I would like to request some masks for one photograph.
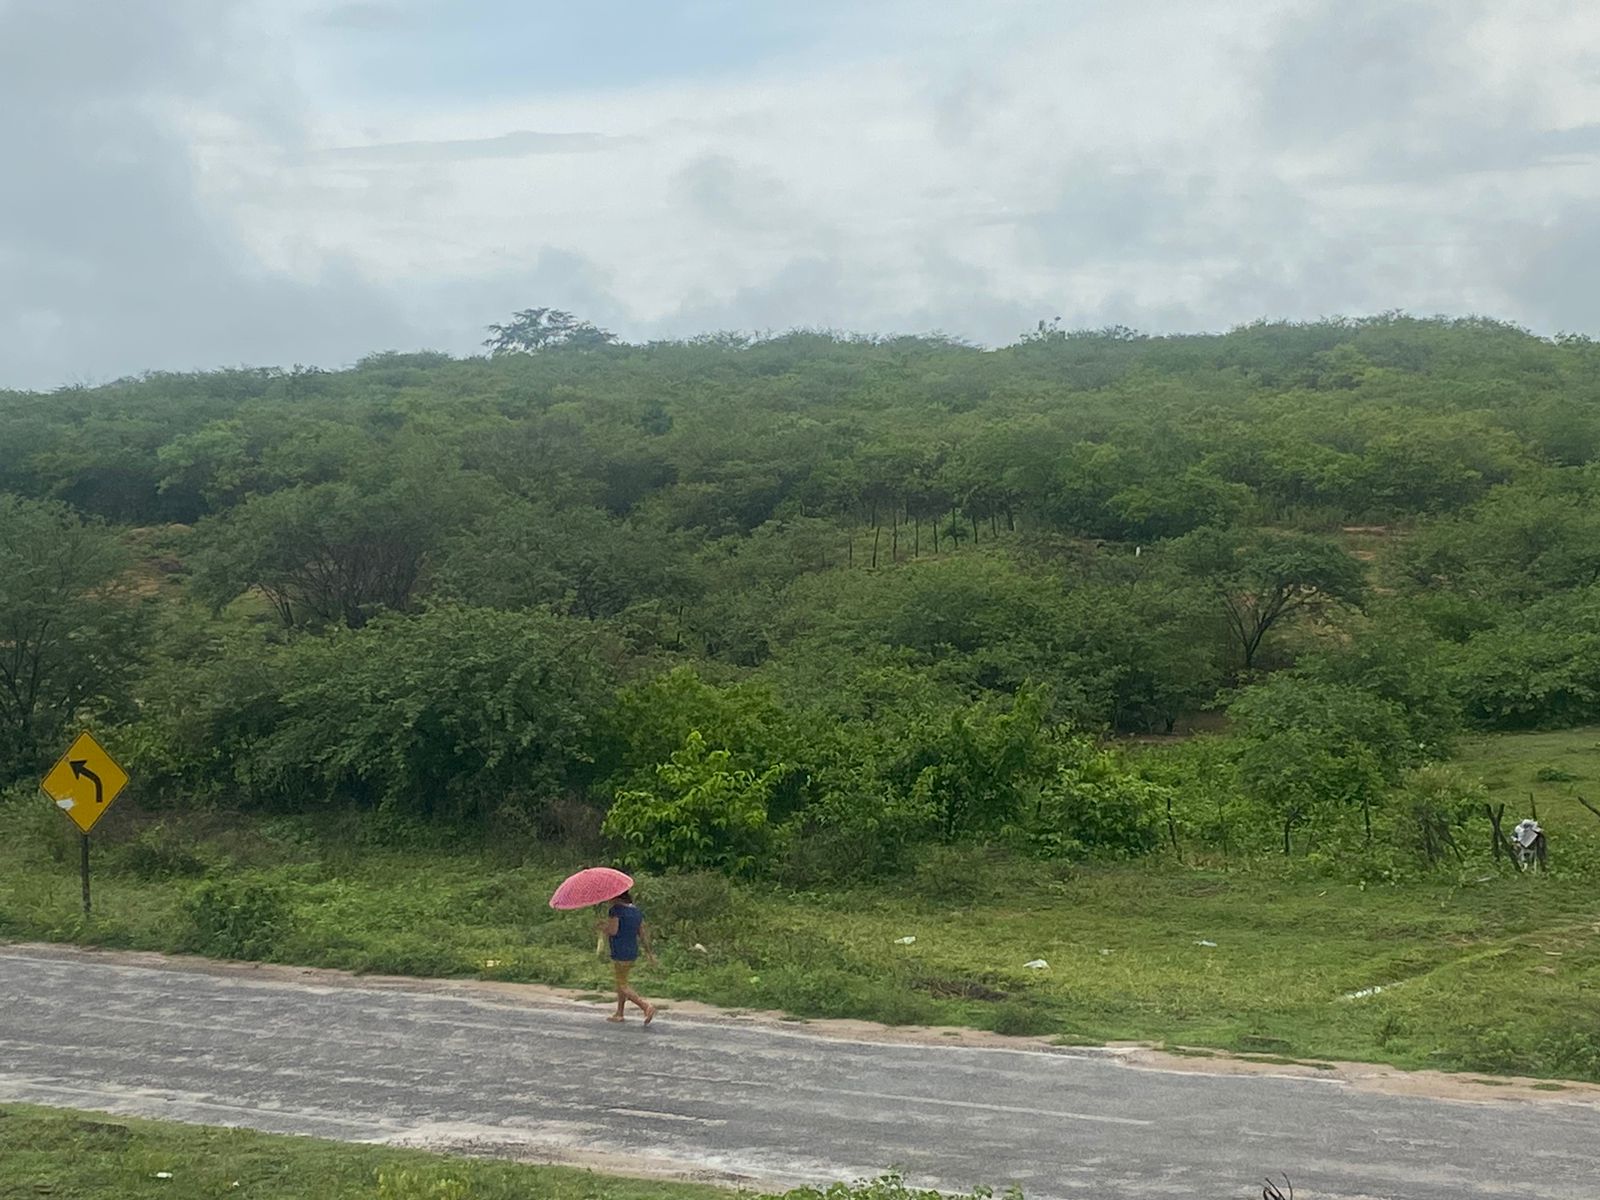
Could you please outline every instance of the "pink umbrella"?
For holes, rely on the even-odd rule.
[[[633,886],[633,879],[625,873],[610,868],[596,867],[582,870],[568,877],[557,889],[549,901],[550,907],[561,910],[572,910],[599,904],[615,898]]]

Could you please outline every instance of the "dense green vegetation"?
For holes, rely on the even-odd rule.
[[[188,933],[126,937],[232,953],[339,959],[330,939],[253,941],[247,929],[290,927],[340,872],[303,871],[286,890],[197,877],[228,856],[175,844],[171,829],[359,830],[373,860],[423,844],[528,863],[532,887],[560,864],[609,856],[657,876],[732,877],[738,903],[790,905],[850,925],[840,897],[910,891],[947,914],[980,898],[962,880],[1057,879],[1180,903],[1186,873],[1219,871],[1290,898],[1381,883],[1395,905],[1460,906],[1464,881],[1491,898],[1463,936],[1505,938],[1540,923],[1487,912],[1525,885],[1490,838],[1489,802],[1513,823],[1525,806],[1451,757],[1487,731],[1567,729],[1600,719],[1600,347],[1583,338],[1542,339],[1503,324],[1390,316],[1179,337],[1041,329],[998,352],[935,337],[874,339],[808,333],[629,346],[564,314],[530,309],[494,331],[494,355],[377,354],[347,372],[241,370],[0,397],[0,775],[22,782],[4,820],[26,822],[32,779],[75,723],[91,720],[137,781],[107,835]],[[1600,825],[1573,801],[1556,835],[1549,903],[1575,921]],[[1241,1023],[1173,1022],[1107,1004],[1051,1011],[1079,1029],[1238,1039]],[[0,931],[73,935],[37,904],[24,871],[0,911]],[[468,970],[487,948],[440,933],[433,969]],[[1362,1033],[1324,1051],[1399,1055]],[[753,949],[735,969],[768,978],[781,964]],[[1588,1059],[1552,1054],[1545,1069],[1594,1074]],[[871,975],[865,955],[815,969]],[[1269,922],[1267,897],[1234,918]],[[1448,1061],[1480,1062],[1472,1040]]]
[[[148,1200],[152,1198],[223,1196],[252,1200],[520,1200],[532,1196],[553,1200],[723,1200],[736,1194],[718,1187],[608,1176],[585,1170],[494,1162],[408,1150],[183,1125],[14,1105],[0,1108],[0,1200],[51,1195],[81,1200]],[[907,1187],[897,1175],[819,1190],[806,1187],[784,1194],[783,1200],[946,1200],[939,1193]]]

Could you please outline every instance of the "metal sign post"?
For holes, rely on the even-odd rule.
[[[41,782],[42,789],[79,829],[83,913],[88,916],[91,912],[89,832],[121,793],[129,781],[129,776],[88,731],[83,731]]]

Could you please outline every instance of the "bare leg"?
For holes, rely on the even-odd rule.
[[[625,1011],[624,1002],[631,1002],[643,1012],[648,1013],[652,1011],[652,1006],[630,986],[625,986],[619,993],[619,1011]]]
[[[615,1024],[625,1021],[626,1005],[630,1000],[641,1007],[645,1007],[628,983],[628,979],[632,966],[632,962],[613,962],[617,997],[615,1013],[607,1019]]]
[[[655,1007],[647,1001],[629,986],[624,993],[625,999],[636,1005],[644,1013],[644,1024],[649,1025],[656,1013]]]

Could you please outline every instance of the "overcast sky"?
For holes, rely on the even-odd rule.
[[[345,363],[380,349],[476,350],[485,325],[525,306],[566,307],[633,340],[714,330],[823,326],[867,332],[946,332],[988,344],[1006,344],[1041,318],[1160,331],[1221,329],[1262,316],[1299,318],[1384,311],[1494,315],[1549,333],[1600,329],[1600,7],[1591,0],[628,0],[607,4],[497,0],[0,0],[0,386],[51,387],[153,369]]]

